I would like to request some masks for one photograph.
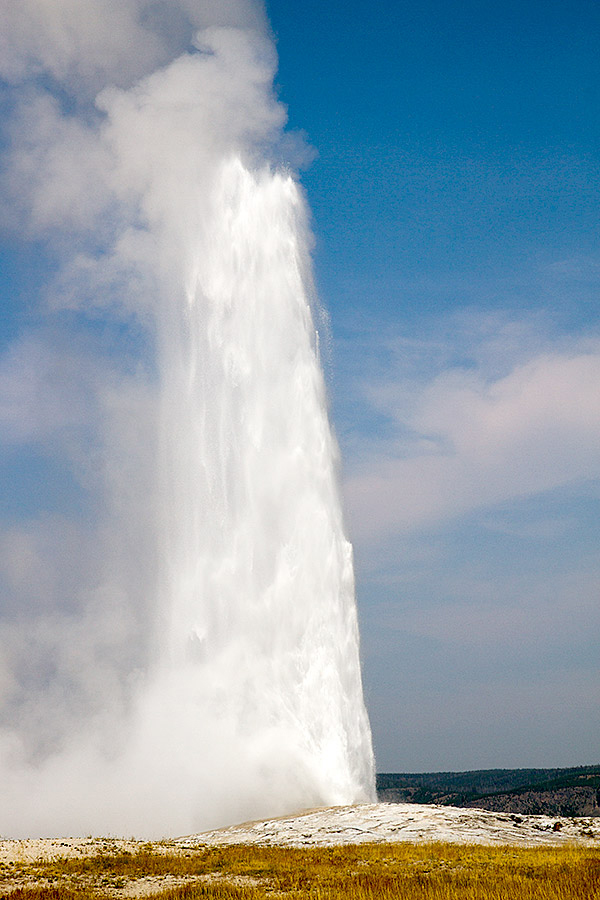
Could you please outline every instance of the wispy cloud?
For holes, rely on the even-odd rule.
[[[346,489],[350,514],[357,540],[375,541],[387,532],[418,529],[495,504],[600,477],[600,342],[595,338],[557,339],[555,343],[520,321],[499,321],[497,317],[483,322],[479,334],[458,332],[456,340],[394,345],[388,333],[382,341],[389,368],[379,364],[374,376],[367,371],[357,379],[363,400],[384,425],[382,437],[352,434],[350,445],[356,459],[349,459]],[[494,322],[501,327],[495,333],[489,329]]]
[[[589,710],[597,672],[598,590],[599,570],[593,532],[600,486],[600,342],[595,334],[570,334],[554,326],[548,317],[470,311],[435,319],[403,335],[378,323],[352,333],[351,356],[343,359],[345,483],[359,576],[367,686],[379,764],[385,770],[402,758],[402,767],[415,770],[510,765],[571,763],[593,759],[593,731],[581,727],[578,703]],[[571,723],[561,738],[572,754],[557,758],[551,738],[557,719]]]

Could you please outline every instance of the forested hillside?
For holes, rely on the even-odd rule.
[[[600,766],[545,769],[505,769],[428,773],[381,773],[376,777],[379,800],[389,802],[435,803],[445,805],[472,807],[516,813],[557,815],[600,816]]]

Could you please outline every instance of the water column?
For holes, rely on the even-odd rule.
[[[187,290],[162,338],[163,452],[164,635],[161,676],[172,684],[169,702],[181,733],[188,734],[179,764],[190,768],[190,780],[208,745],[217,750],[213,756],[235,772],[237,806],[252,816],[373,798],[373,766],[369,727],[362,696],[351,548],[344,535],[337,475],[338,450],[331,432],[312,310],[313,297],[304,200],[291,176],[264,169],[252,173],[235,157],[219,166],[206,220],[187,274]],[[206,792],[205,773],[198,771],[199,799]]]

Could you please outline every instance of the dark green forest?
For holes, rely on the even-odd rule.
[[[511,798],[517,806],[518,799],[527,795],[530,805],[538,794],[551,807],[553,797],[555,804],[565,806],[565,798],[571,798],[572,815],[589,814],[589,802],[600,807],[600,765],[565,768],[513,769],[480,770],[461,772],[412,773],[381,773],[377,775],[377,792],[380,800],[390,802],[432,803],[456,806],[476,805],[491,808],[510,808]],[[580,810],[583,796],[589,798],[585,813]],[[486,801],[498,801],[492,805]],[[503,806],[497,806],[502,800]]]

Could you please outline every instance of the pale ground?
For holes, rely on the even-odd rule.
[[[419,843],[435,841],[487,844],[511,844],[525,846],[558,846],[573,842],[600,846],[600,819],[533,816],[524,816],[444,806],[407,804],[379,803],[318,809],[298,815],[238,825],[176,840],[175,845],[191,847],[198,844],[253,843],[264,844],[284,844],[290,846],[325,846],[366,842],[403,841]]]
[[[571,843],[600,847],[600,819],[535,816],[529,816],[429,805],[381,803],[318,809],[291,816],[243,824],[191,836],[153,843],[153,849],[170,852],[210,845],[238,843],[279,844],[291,846],[326,846],[374,841],[403,841],[416,842],[445,841],[496,845],[503,844],[526,846],[559,846]],[[133,851],[145,842],[119,839],[68,838],[54,839],[0,840],[0,862],[28,862],[37,859],[59,857],[79,857],[104,852]]]

